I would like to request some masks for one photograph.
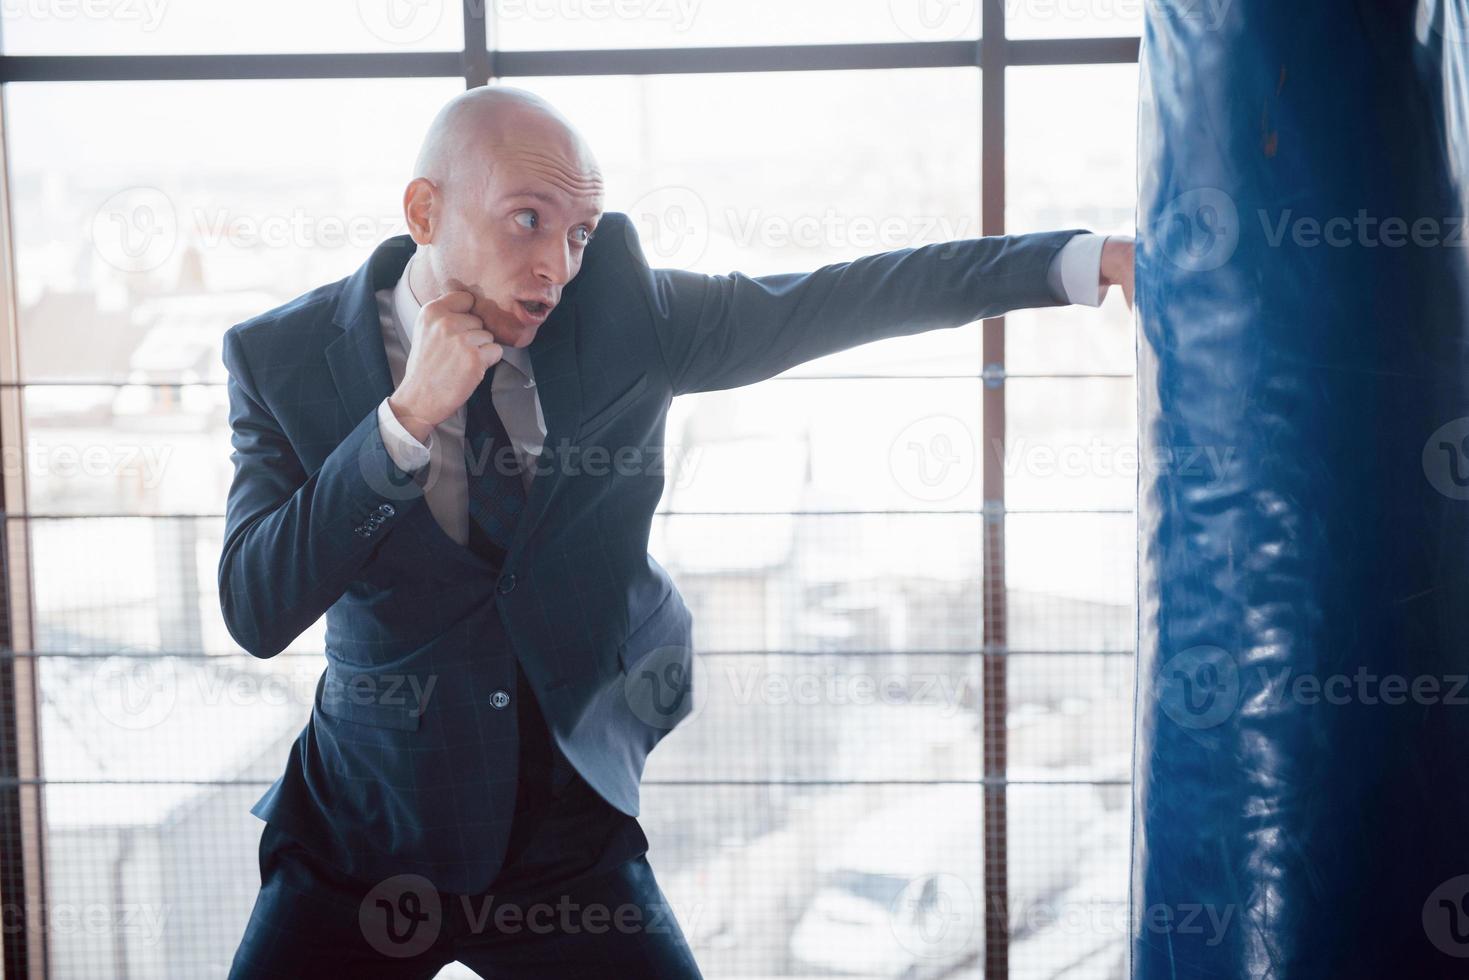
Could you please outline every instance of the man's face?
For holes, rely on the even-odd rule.
[[[492,162],[482,173],[470,173],[445,195],[445,213],[434,243],[436,277],[446,290],[466,290],[477,299],[473,311],[501,345],[527,347],[580,268],[585,248],[602,215],[602,182],[595,164],[581,157],[573,144],[557,139],[513,139],[496,143]]]

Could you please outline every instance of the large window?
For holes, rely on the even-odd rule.
[[[353,271],[381,239],[401,231],[400,192],[429,117],[465,85],[507,83],[546,95],[588,136],[608,180],[607,208],[631,215],[651,263],[706,272],[793,273],[866,254],[957,238],[1068,227],[1129,233],[1133,208],[1138,5],[1122,0],[635,2],[337,0],[309,5],[181,0],[171,4],[7,4],[0,21],[7,286],[0,382],[7,601],[0,675],[0,893],[6,970],[45,969],[52,976],[224,976],[257,890],[255,799],[275,777],[307,716],[322,663],[320,622],[274,660],[255,661],[230,641],[214,590],[230,464],[220,337],[230,325]],[[650,546],[695,610],[700,708],[650,756],[643,811],[654,866],[709,977],[830,975],[1121,978],[1125,959],[1134,577],[1132,322],[1118,295],[1100,310],[1051,309],[866,345],[808,363],[762,385],[677,399],[667,423],[672,468]]]

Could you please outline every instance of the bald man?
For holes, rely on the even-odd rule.
[[[700,977],[698,966],[646,860],[647,841],[638,823],[640,781],[648,752],[692,710],[692,617],[665,570],[646,552],[652,515],[662,495],[664,419],[673,396],[753,384],[813,358],[887,337],[957,326],[1020,308],[1099,302],[1113,283],[1132,301],[1132,243],[1078,230],[965,240],[871,255],[802,274],[713,276],[648,266],[631,222],[604,207],[603,177],[589,148],[559,111],[529,92],[494,86],[456,96],[433,119],[402,200],[408,233],[384,241],[355,273],[227,330],[224,338],[234,465],[219,572],[220,604],[231,635],[255,657],[274,657],[324,614],[326,670],[282,774],[251,810],[262,819],[259,893],[230,976],[430,977],[454,960],[487,977]]]

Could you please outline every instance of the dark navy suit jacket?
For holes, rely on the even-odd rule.
[[[1060,305],[1046,283],[1049,264],[1074,231],[962,240],[870,255],[810,272],[753,277],[649,268],[628,217],[609,211],[586,250],[582,267],[529,347],[547,430],[544,451],[505,561],[498,569],[444,534],[427,506],[419,480],[397,468],[384,448],[375,410],[392,389],[374,292],[396,282],[415,246],[407,235],[385,240],[357,272],[229,329],[224,336],[234,467],[217,582],[224,619],[236,642],[256,657],[273,657],[325,613],[327,663],[309,721],[282,775],[252,811],[330,852],[341,869],[367,876],[421,870],[447,890],[476,891],[494,871],[476,834],[491,786],[504,783],[506,760],[454,747],[472,744],[484,697],[475,673],[475,637],[502,628],[536,692],[553,738],[584,779],[620,811],[636,816],[646,755],[691,710],[692,617],[668,574],[647,551],[651,520],[664,488],[662,456],[666,412],[674,395],[750,385],[817,357],[882,338],[958,326],[1014,309]]]

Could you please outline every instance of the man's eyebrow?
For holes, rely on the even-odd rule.
[[[534,189],[524,189],[506,194],[502,199],[506,201],[522,198],[529,198],[556,207],[560,202],[550,195]],[[584,213],[590,217],[596,217],[602,213],[600,209],[588,208]]]

